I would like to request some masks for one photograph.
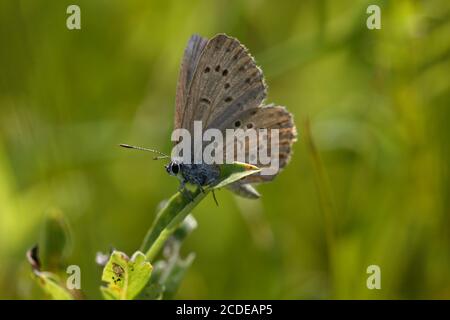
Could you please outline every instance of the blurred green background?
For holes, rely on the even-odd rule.
[[[183,246],[183,253],[195,252],[197,256],[180,289],[177,298],[237,298],[297,299],[310,298],[450,298],[450,130],[449,85],[450,57],[450,9],[448,1],[279,1],[131,1],[107,0],[87,1],[0,0],[0,298],[34,299],[43,297],[31,279],[24,252],[40,238],[45,212],[53,207],[63,212],[71,228],[73,250],[67,262],[82,267],[82,288],[88,298],[100,298],[100,268],[94,264],[95,252],[116,248],[131,254],[140,244],[155,215],[156,206],[175,192],[179,182],[166,174],[162,162],[154,162],[148,154],[126,151],[116,146],[122,142],[170,151],[176,82],[183,50],[190,35],[196,33],[209,37],[222,31],[237,38],[251,50],[264,72],[269,88],[268,101],[287,106],[294,114],[300,134],[291,163],[274,182],[258,187],[263,196],[259,202],[237,199],[227,191],[218,192],[219,208],[210,196],[194,210],[199,226]],[[311,123],[312,135],[329,182],[323,182],[304,137],[306,119]],[[370,3],[382,7],[382,30],[368,30],[366,9]],[[66,29],[66,7],[72,3],[81,6],[81,30]],[[366,268],[373,263],[381,267],[381,290],[366,289]]]

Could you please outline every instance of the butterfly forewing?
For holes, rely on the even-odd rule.
[[[192,132],[194,120],[201,120],[204,128],[215,128],[222,129],[222,124],[225,119],[233,118],[241,111],[260,106],[266,95],[265,86],[261,70],[257,66],[245,47],[236,40],[221,33],[208,41],[199,59],[190,87],[186,105],[183,113],[182,127]]]
[[[208,40],[197,35],[193,35],[189,40],[186,48],[184,54],[183,59],[181,65],[177,87],[175,107],[174,129],[181,128],[183,119],[184,111],[186,104],[187,100],[187,96],[193,76],[201,54]]]

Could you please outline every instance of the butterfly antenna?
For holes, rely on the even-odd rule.
[[[130,145],[126,144],[119,144],[119,146],[130,149],[134,149],[144,151],[155,153],[161,155],[153,158],[155,160],[170,158],[169,156],[159,151],[152,149],[135,146]]]

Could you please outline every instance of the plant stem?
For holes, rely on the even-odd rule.
[[[304,122],[304,133],[305,139],[313,165],[316,185],[318,191],[320,208],[323,214],[328,255],[329,272],[330,280],[332,287],[334,283],[335,259],[335,242],[336,240],[334,219],[335,211],[335,207],[330,184],[326,171],[319,153],[313,139],[311,132],[310,123],[308,119]],[[331,289],[333,293],[333,287]]]
[[[187,198],[187,197],[179,192],[172,196],[164,207],[157,215],[157,218],[147,233],[141,246],[140,250],[146,254],[147,260],[151,262],[158,253],[166,241],[173,233],[195,206],[207,195],[207,191],[204,193],[198,189],[192,192],[192,200]]]

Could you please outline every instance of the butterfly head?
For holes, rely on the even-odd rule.
[[[178,176],[181,172],[182,163],[176,160],[172,160],[169,164],[165,166],[166,171],[171,175],[174,176]]]

